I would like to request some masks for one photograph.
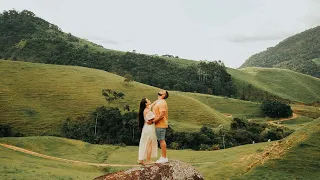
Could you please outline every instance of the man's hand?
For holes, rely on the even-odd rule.
[[[153,120],[152,122],[153,119],[149,120],[147,122],[148,126],[149,125],[153,124]]]

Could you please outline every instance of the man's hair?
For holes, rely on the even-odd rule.
[[[168,90],[167,92],[166,90],[166,94],[164,98],[165,99],[167,99],[169,96]]]

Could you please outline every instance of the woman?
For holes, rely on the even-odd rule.
[[[153,119],[155,116],[153,112],[151,110],[152,106],[156,104],[156,100],[152,105],[151,102],[147,98],[143,98],[140,103],[139,116],[139,127],[142,132],[141,135],[139,146],[139,153],[138,162],[143,165],[153,163],[152,161],[151,163],[151,157],[157,157],[157,140],[155,130],[155,126],[154,124],[148,125],[146,122],[149,120]],[[146,158],[146,163],[145,161]]]

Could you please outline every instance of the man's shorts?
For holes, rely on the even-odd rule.
[[[158,141],[163,140],[165,140],[166,130],[166,128],[156,128],[156,133],[157,139]]]

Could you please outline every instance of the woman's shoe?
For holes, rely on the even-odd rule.
[[[148,164],[154,164],[156,162],[152,161],[148,161],[144,164],[150,165]]]
[[[138,164],[140,164],[144,166],[145,166],[145,162],[142,160],[138,160]]]

